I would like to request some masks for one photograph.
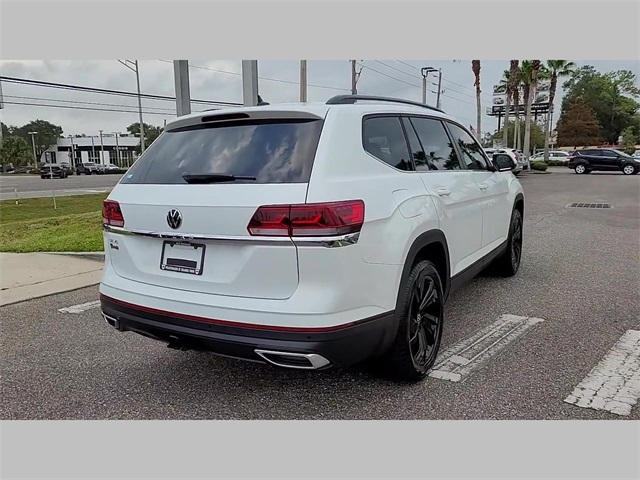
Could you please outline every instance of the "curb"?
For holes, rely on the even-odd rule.
[[[96,282],[90,284],[78,287],[69,288],[68,290],[63,290],[55,292],[48,293],[42,294],[38,294],[35,296],[30,297],[26,299],[13,301],[6,303],[0,303],[0,309],[7,306],[16,305],[22,303],[26,303],[35,300],[57,295],[76,291],[91,287],[94,287],[100,285],[100,282]]]
[[[70,256],[86,258],[86,259],[98,261],[104,261],[105,257],[105,252],[38,252],[41,253],[49,254],[53,255]]]

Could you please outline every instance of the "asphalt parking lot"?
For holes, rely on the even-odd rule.
[[[564,402],[598,364],[612,365],[608,353],[626,335],[640,330],[640,176],[600,173],[577,175],[567,169],[554,169],[553,174],[528,174],[521,179],[527,197],[523,261],[519,274],[510,280],[480,276],[449,300],[442,349],[454,348],[507,314],[540,319],[521,335],[475,356],[479,359],[459,382],[430,377],[418,384],[397,384],[362,366],[345,371],[309,372],[278,370],[268,366],[221,358],[207,353],[179,352],[132,333],[120,334],[104,323],[95,304],[78,313],[57,310],[98,300],[97,286],[0,308],[1,328],[0,344],[2,389],[0,415],[4,419],[623,419],[640,420],[640,405],[634,405],[626,416]],[[626,365],[627,380],[640,383],[640,358],[629,355]],[[566,208],[571,202],[611,203],[612,209],[586,209]],[[612,356],[620,358],[620,347]],[[102,181],[108,177],[88,177]]]
[[[53,178],[55,179],[43,179],[36,175],[15,175],[8,174],[0,176],[0,200],[15,199],[17,189],[18,198],[30,198],[52,196],[52,188],[57,196],[104,192],[108,192],[114,187],[121,177],[121,175],[114,174],[102,175],[72,175],[65,179]]]

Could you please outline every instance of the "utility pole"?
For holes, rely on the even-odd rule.
[[[307,103],[307,60],[301,60],[300,63],[300,103]]]
[[[32,141],[32,145],[34,158],[34,166],[37,167],[37,163],[38,163],[36,151],[35,140],[35,134],[36,136],[38,132],[28,132],[28,133],[31,137]]]
[[[95,146],[94,137],[92,134],[91,138],[92,144],[92,157],[91,161],[95,161]]]
[[[351,91],[352,95],[357,95],[357,83],[358,77],[356,69],[356,60],[351,60],[351,82],[352,86],[351,87]]]
[[[177,116],[187,115],[191,113],[190,98],[189,72],[188,67],[188,60],[174,60],[174,74],[176,97]]]
[[[243,93],[243,100],[244,106],[257,106],[259,101],[258,98],[258,64],[257,60],[242,60],[242,71]]]
[[[442,78],[442,69],[438,69],[439,75],[437,97],[437,102],[436,106],[439,110],[441,107],[441,96],[442,90],[441,92]]]
[[[139,68],[138,60],[134,61],[127,60],[123,61],[119,60],[117,61],[134,72],[136,75],[137,86],[138,102],[139,118],[140,128],[141,148],[141,152],[144,152],[145,148],[144,131],[144,127],[142,114],[141,91],[140,87]]]
[[[0,80],[0,109],[1,111],[4,107],[3,97],[2,88],[2,83]],[[2,130],[0,127],[0,148],[2,147],[3,143],[3,137]]]

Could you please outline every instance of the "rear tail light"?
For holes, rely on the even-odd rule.
[[[105,200],[103,203],[103,224],[111,226],[122,227],[124,226],[124,219],[119,203],[115,201],[111,200]]]
[[[311,236],[330,236],[343,235],[360,231],[364,222],[364,203],[361,199],[351,201],[308,204],[262,206],[258,208],[249,223],[247,229],[252,236],[286,236],[290,237]]]

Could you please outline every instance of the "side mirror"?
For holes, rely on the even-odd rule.
[[[509,155],[501,154],[493,154],[493,165],[499,172],[510,171],[514,168],[514,163],[512,159]]]

